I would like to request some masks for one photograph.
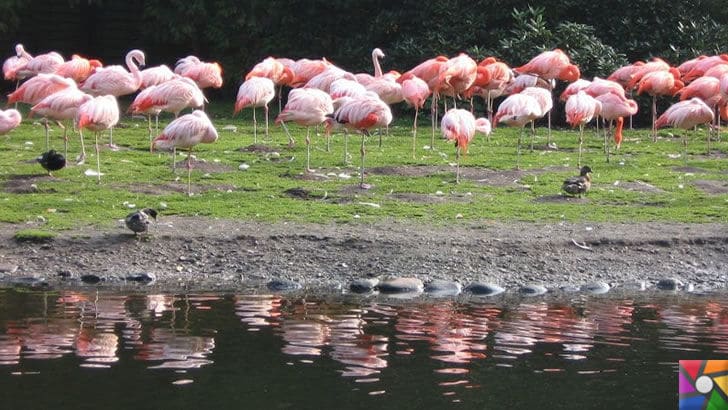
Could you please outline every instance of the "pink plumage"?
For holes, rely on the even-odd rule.
[[[608,80],[616,82],[625,88],[630,89],[628,86],[636,72],[645,64],[643,61],[637,61],[635,63],[620,67],[613,72],[607,79]]]
[[[94,98],[75,87],[70,87],[52,94],[46,97],[31,108],[31,114],[35,114],[55,120],[63,120],[74,119],[77,115],[80,106]]]
[[[530,96],[534,98],[538,104],[540,108],[540,113],[539,118],[545,116],[553,107],[553,100],[552,95],[550,91],[544,88],[538,87],[527,87],[520,92],[520,94]]]
[[[203,89],[211,87],[216,88],[222,87],[223,82],[221,66],[215,62],[204,62],[194,56],[189,56],[177,61],[175,68],[175,73],[191,79],[196,82],[199,88]]]
[[[304,59],[297,60],[291,69],[293,71],[294,77],[290,85],[295,88],[305,85],[310,79],[329,68],[332,64],[325,59],[316,60]]]
[[[26,65],[28,61],[32,60],[32,56],[24,50],[23,44],[17,44],[15,47],[16,55],[10,57],[4,61],[3,66],[3,72],[5,80],[22,80],[26,78],[18,75],[18,70]]]
[[[154,148],[165,150],[170,150],[174,148],[189,149],[201,143],[214,143],[218,138],[218,134],[214,126],[206,114],[200,110],[195,110],[194,112],[179,117],[166,126],[163,132],[153,140],[153,144]]]
[[[456,142],[456,147],[460,148],[463,153],[467,152],[467,148],[469,144],[473,139],[476,131],[480,132],[486,135],[490,134],[491,130],[490,122],[484,118],[477,119],[469,111],[462,109],[451,109],[446,112],[441,121],[441,129],[443,137],[447,140]]]
[[[76,124],[79,129],[85,128],[97,132],[111,128],[118,123],[120,116],[118,104],[116,98],[110,94],[103,96],[98,96],[86,102],[80,106],[78,110]]]
[[[412,77],[402,82],[402,97],[408,104],[418,109],[423,108],[426,100],[431,94],[430,90],[426,82],[418,77],[412,75]]]
[[[588,87],[591,83],[591,81],[583,79],[580,79],[574,82],[573,82],[567,86],[560,96],[559,99],[564,102],[568,100],[569,97],[576,94],[580,91]]]
[[[278,116],[275,121],[276,123],[285,122],[294,122],[299,125],[306,126],[311,126],[323,123],[327,119],[326,115],[334,113],[332,98],[326,93],[317,89],[299,88],[291,91],[288,97],[288,101],[283,110]]]
[[[25,78],[37,75],[42,73],[44,74],[53,73],[64,61],[63,57],[58,52],[48,52],[50,53],[41,54],[33,57],[23,65],[17,68],[16,72],[16,76],[20,78]]]
[[[152,67],[142,70],[141,71],[142,82],[140,88],[145,89],[153,85],[157,85],[171,80],[178,76],[166,65],[160,65],[158,66]]]
[[[276,85],[289,85],[293,79],[294,75],[292,70],[277,59],[272,57],[268,57],[261,62],[255,65],[245,76],[245,80],[248,80],[253,77],[263,77],[271,79]]]
[[[76,88],[75,82],[71,79],[66,78],[53,74],[40,74],[25,82],[15,91],[8,95],[8,104],[19,102],[34,105],[38,103],[44,98],[60,90],[71,87]]]
[[[470,57],[463,53],[447,61],[441,68],[435,88],[433,91],[442,94],[453,96],[461,94],[473,84],[476,79],[477,73],[477,63]]]
[[[97,68],[102,67],[102,63],[98,60],[94,59],[89,60],[76,54],[74,54],[71,59],[61,64],[56,68],[55,73],[60,76],[73,79],[75,82],[80,83],[87,79]]]
[[[239,88],[234,109],[234,113],[237,113],[241,110],[248,107],[261,107],[266,106],[273,98],[275,94],[275,87],[273,81],[267,78],[261,77],[253,77],[243,83]]]
[[[125,58],[126,68],[119,65],[113,65],[97,69],[80,87],[80,89],[94,96],[105,95],[121,96],[131,94],[137,91],[140,87],[142,83],[142,79],[139,66],[145,64],[145,58],[144,53],[140,50],[135,49],[128,52]]]
[[[14,109],[9,109],[7,110],[0,110],[0,135],[6,134],[19,126],[22,120],[22,117],[19,111]]]
[[[657,120],[655,124],[656,129],[669,126],[675,128],[690,129],[698,125],[713,122],[714,116],[711,108],[698,98],[692,98],[689,100],[681,101],[670,106]]]
[[[583,125],[589,122],[594,118],[598,116],[601,111],[601,103],[593,97],[583,91],[579,91],[578,93],[569,97],[565,105],[566,118],[567,122],[573,127],[579,125]]]
[[[595,77],[591,83],[583,89],[587,94],[593,97],[607,93],[617,93],[625,97],[625,91],[623,87],[618,82],[607,80],[597,77]]]
[[[680,100],[687,100],[695,97],[699,98],[711,107],[725,103],[720,92],[720,80],[713,77],[701,77],[696,79],[685,87],[678,91],[680,95]]]
[[[577,66],[571,63],[568,56],[561,49],[555,49],[550,51],[546,51],[533,58],[525,65],[515,68],[514,71],[520,74],[527,73],[535,75],[547,80],[557,79],[572,82],[577,80],[580,76],[580,72]]]
[[[188,78],[181,77],[173,79],[155,86],[150,87],[139,93],[129,108],[132,113],[149,113],[156,114],[162,111],[173,113],[176,117],[183,109],[190,108],[198,108],[204,105],[205,99],[202,92],[194,81]]]
[[[494,118],[494,124],[502,123],[511,126],[523,127],[527,123],[540,117],[541,108],[536,99],[531,96],[518,93],[511,95],[504,100],[499,106],[496,114]]]
[[[382,77],[376,77],[365,87],[367,91],[371,91],[378,95],[381,100],[388,104],[395,104],[403,101],[404,100],[402,92],[402,85],[393,80]]]
[[[625,98],[625,97],[616,93],[606,93],[595,97],[602,105],[600,116],[608,121],[616,119],[619,117],[624,117],[636,114],[638,110],[638,104],[634,100]]]
[[[355,97],[363,94],[367,92],[365,86],[356,81],[345,78],[341,78],[331,83],[330,91],[329,93],[332,99],[337,99],[343,97]]]

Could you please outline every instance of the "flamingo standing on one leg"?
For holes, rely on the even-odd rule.
[[[193,55],[178,61],[175,67],[175,73],[193,80],[200,89],[210,88],[221,88],[223,84],[222,72],[222,68],[218,62],[203,62]]]
[[[698,125],[712,122],[714,118],[713,110],[699,98],[695,97],[689,100],[681,101],[670,106],[657,120],[655,124],[656,128],[670,126],[674,128],[681,128],[685,130],[683,138],[685,161],[687,161],[687,150],[688,140],[687,136],[688,130],[693,128]]]
[[[64,156],[68,157],[68,146],[67,127],[62,125],[61,121],[68,120],[72,120],[76,118],[80,106],[94,98],[74,86],[61,90],[46,97],[31,108],[29,117],[35,114],[57,121],[58,125],[63,128],[64,134]],[[83,138],[81,135],[81,153],[78,159],[78,163],[82,165],[85,160],[85,148]]]
[[[415,113],[413,125],[413,133],[412,150],[413,160],[416,156],[416,148],[417,122],[419,109],[424,107],[425,100],[432,94],[426,82],[418,77],[413,76],[402,82],[402,96],[407,103],[415,108]]]
[[[110,95],[96,97],[81,105],[78,109],[76,120],[76,125],[80,132],[84,127],[95,132],[95,147],[97,163],[97,180],[100,184],[101,171],[100,173],[100,152],[98,142],[98,133],[103,130],[109,129],[118,123],[120,117],[118,103],[115,97]]]
[[[133,49],[127,53],[125,59],[126,69],[118,64],[97,69],[80,87],[81,90],[93,96],[106,95],[110,95],[117,97],[134,93],[141,87],[142,81],[141,73],[139,67],[145,65],[145,55],[141,50]],[[114,149],[113,138],[113,126],[110,130],[110,140],[109,145]]]
[[[632,116],[636,114],[638,110],[638,106],[637,102],[617,93],[610,92],[595,97],[602,105],[600,117],[609,122],[611,127],[611,121],[616,119],[616,125],[614,133],[614,140],[616,145],[616,149],[619,150],[623,137],[622,133],[624,120],[625,116]],[[607,130],[605,127],[604,134],[604,148],[607,159],[608,163],[610,152],[608,142]]]
[[[520,92],[520,94],[528,95],[534,98],[538,103],[541,110],[541,115],[537,118],[542,118],[547,115],[549,115],[553,107],[553,97],[549,89],[538,87],[527,87]],[[532,131],[531,135],[530,148],[532,150],[534,149],[535,129],[535,118],[531,123],[531,127]]]
[[[254,142],[257,144],[257,122],[255,112],[255,107],[264,107],[266,118],[266,127],[265,132],[266,140],[269,134],[268,123],[268,105],[275,95],[275,85],[272,80],[264,77],[253,77],[245,81],[239,88],[234,109],[234,115],[244,108],[249,107],[253,107]],[[289,145],[292,140],[289,135]]]
[[[291,68],[285,65],[283,61],[272,57],[268,57],[261,62],[255,65],[251,71],[246,74],[245,79],[246,81],[253,77],[265,77],[271,79],[278,88],[279,113],[282,109],[282,87],[290,85],[294,77],[294,74]]]
[[[451,109],[445,113],[442,119],[440,127],[444,138],[449,141],[455,141],[457,166],[456,171],[456,183],[459,184],[460,172],[460,159],[462,154],[466,154],[468,145],[472,140],[477,130],[486,135],[490,134],[491,130],[491,123],[485,118],[480,118],[476,119],[469,111],[462,109]]]
[[[17,67],[15,76],[21,78],[28,78],[42,73],[47,74],[54,73],[59,66],[65,62],[63,58],[58,52],[51,52],[34,56],[23,65]]]
[[[400,76],[397,80],[397,82],[401,83],[405,80],[414,76],[418,77],[425,81],[430,89],[431,92],[433,92],[438,82],[440,72],[447,63],[449,59],[444,56],[437,56],[437,57],[426,60]],[[435,130],[437,126],[437,98],[433,93],[431,100],[431,124],[432,128],[431,141],[431,149],[434,149]]]
[[[364,161],[366,153],[365,140],[370,134],[369,129],[380,127],[386,127],[392,120],[392,115],[390,107],[380,99],[369,94],[363,96],[354,98],[349,98],[340,105],[333,115],[334,121],[347,127],[347,128],[359,130],[362,134],[361,150],[360,187],[367,190],[370,186],[364,183]]]
[[[158,66],[150,67],[140,71],[142,82],[139,89],[145,89],[153,85],[157,85],[172,80],[178,76],[166,65],[160,65]]]
[[[14,109],[10,109],[6,110],[0,110],[0,135],[4,135],[11,131],[19,126],[22,120],[21,114],[18,110]]]
[[[579,91],[578,93],[568,98],[565,106],[566,120],[572,127],[579,126],[579,152],[577,166],[581,167],[582,150],[583,140],[583,132],[584,126],[594,118],[597,118],[602,108],[600,102],[583,91]]]
[[[681,101],[687,100],[695,97],[699,98],[716,112],[715,119],[715,128],[719,135],[719,120],[720,118],[719,113],[720,107],[725,106],[726,101],[720,92],[720,79],[706,76],[698,78],[677,92],[680,96]],[[710,155],[710,134],[709,132],[707,151],[707,155]]]
[[[675,68],[670,68],[669,71],[655,71],[645,74],[642,78],[639,83],[637,94],[640,95],[645,92],[652,96],[652,112],[653,122],[652,131],[653,143],[657,138],[657,132],[656,121],[657,115],[656,100],[657,96],[665,95],[668,96],[673,96],[683,87],[683,83],[679,79],[679,71]]]
[[[99,60],[95,59],[87,59],[76,54],[74,54],[71,59],[57,66],[54,73],[60,76],[73,79],[77,83],[81,83],[87,79],[96,69],[103,66]]]
[[[196,110],[189,114],[184,115],[176,119],[166,126],[161,134],[154,139],[152,148],[166,149],[177,148],[188,149],[187,165],[188,171],[188,195],[191,196],[191,187],[192,151],[195,145],[202,143],[212,143],[217,140],[218,134],[214,126],[206,114],[200,110]]]
[[[299,125],[306,126],[307,133],[306,136],[307,156],[306,161],[306,170],[310,172],[310,127],[318,125],[326,121],[328,114],[332,114],[334,110],[331,96],[323,91],[313,88],[298,88],[290,91],[287,103],[276,119],[274,123],[284,126],[286,121],[292,121]],[[329,130],[327,126],[327,135]]]
[[[517,126],[521,128],[518,139],[517,146],[517,160],[516,169],[520,168],[520,149],[525,125],[541,116],[541,108],[536,99],[530,95],[520,94],[513,94],[506,98],[500,105],[494,119],[494,124],[503,123],[510,126]]]

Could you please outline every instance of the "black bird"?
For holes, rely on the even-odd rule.
[[[584,194],[590,189],[591,185],[591,175],[592,171],[590,167],[585,166],[580,169],[580,175],[568,178],[564,182],[562,186],[563,191],[572,196],[578,195],[580,198],[582,194]]]
[[[156,220],[157,215],[157,211],[153,209],[149,208],[145,208],[131,213],[126,216],[125,221],[126,226],[136,234],[142,233],[146,233],[148,230],[148,226],[150,223],[150,218]]]
[[[35,159],[45,170],[47,170],[49,175],[52,176],[52,172],[62,169],[66,166],[66,160],[64,156],[54,150],[50,150]]]

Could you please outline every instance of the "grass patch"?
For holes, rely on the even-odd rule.
[[[50,242],[56,237],[56,233],[51,231],[36,229],[24,229],[16,232],[14,236],[15,241],[24,242],[43,243]]]
[[[603,137],[587,129],[582,163],[594,169],[594,186],[584,200],[570,200],[559,195],[562,180],[578,173],[577,160],[578,133],[571,130],[553,130],[551,139],[559,149],[545,150],[547,130],[538,126],[534,151],[528,149],[528,131],[522,151],[520,169],[516,169],[516,145],[519,129],[497,127],[489,140],[478,134],[462,161],[462,184],[455,184],[455,149],[437,134],[433,145],[427,117],[419,123],[416,156],[412,158],[412,128],[410,115],[403,115],[391,126],[380,147],[378,134],[367,140],[366,181],[374,186],[369,190],[358,189],[360,136],[352,132],[348,139],[348,157],[344,151],[344,133],[335,134],[328,152],[324,138],[312,129],[311,165],[316,171],[305,172],[305,129],[291,124],[289,129],[298,143],[291,148],[281,127],[271,125],[269,138],[265,140],[262,109],[258,114],[258,143],[267,149],[248,148],[253,144],[252,113],[231,119],[232,101],[229,106],[214,105],[211,112],[221,137],[216,143],[198,146],[193,153],[196,159],[192,173],[193,197],[186,196],[185,154],[179,154],[176,174],[172,172],[169,153],[150,153],[145,119],[125,116],[113,135],[119,151],[102,147],[100,159],[103,176],[100,184],[85,171],[96,168],[92,134],[86,132],[87,164],[76,167],[74,159],[80,150],[78,133],[70,135],[69,166],[49,177],[34,159],[46,149],[42,124],[27,119],[0,145],[0,202],[3,206],[1,222],[18,223],[45,221],[43,229],[54,231],[81,225],[113,226],[133,209],[152,207],[159,210],[162,221],[165,215],[201,216],[275,222],[282,221],[356,223],[383,220],[414,220],[433,224],[487,220],[610,222],[650,221],[673,222],[725,222],[728,199],[728,174],[726,164],[728,145],[725,137],[712,142],[712,153],[706,156],[705,129],[692,132],[687,158],[682,155],[681,131],[661,130],[658,141],[653,144],[648,130],[626,130],[623,146],[607,164],[602,145]],[[51,147],[62,151],[61,129],[52,129]],[[99,137],[102,144],[108,143],[108,132]],[[172,118],[162,117],[160,127],[166,125]]]

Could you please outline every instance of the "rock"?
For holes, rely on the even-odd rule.
[[[102,281],[102,278],[96,275],[92,274],[85,274],[87,275],[82,275],[80,278],[82,282],[89,284],[96,284]]]
[[[647,289],[647,285],[645,281],[644,280],[640,280],[638,281],[631,281],[625,282],[622,286],[622,288],[633,291],[644,291]]]
[[[416,278],[394,278],[380,282],[377,288],[380,292],[389,294],[408,293],[421,293],[424,288],[422,281]]]
[[[597,282],[589,283],[581,286],[581,291],[593,294],[602,294],[606,293],[611,289],[610,285],[604,282]]]
[[[277,279],[273,279],[266,284],[267,288],[273,291],[290,291],[300,289],[302,286],[298,283],[290,280],[275,278]]]
[[[570,284],[565,284],[567,285],[563,285],[559,288],[562,292],[573,293],[578,292],[582,290],[582,287],[580,287],[576,285]]]
[[[367,279],[358,279],[351,282],[349,288],[352,292],[357,293],[366,293],[373,292],[379,283],[379,279],[375,278],[369,278]]]
[[[12,285],[17,286],[31,287],[35,288],[44,287],[49,287],[48,283],[42,278],[35,277],[29,276],[17,276],[15,277],[11,277],[9,281]]]
[[[522,286],[519,290],[519,294],[526,296],[536,296],[544,294],[548,291],[544,286],[540,285],[532,284]]]
[[[62,278],[63,279],[67,279],[72,277],[73,275],[71,271],[69,270],[62,270],[58,272],[58,276]]]
[[[436,279],[429,282],[425,285],[424,290],[427,293],[431,296],[438,297],[443,297],[456,296],[460,293],[462,289],[462,285],[457,282],[445,280]]]
[[[17,271],[18,267],[18,265],[4,263],[0,263],[0,273],[13,273]]]
[[[152,273],[148,273],[144,272],[145,273],[140,273],[128,275],[125,279],[128,281],[138,282],[143,283],[150,283],[156,281],[156,275]]]
[[[506,290],[504,288],[494,284],[486,283],[480,283],[476,282],[469,285],[464,290],[478,296],[494,296],[502,293]]]
[[[684,283],[678,279],[674,278],[664,278],[660,280],[656,285],[658,289],[670,291],[676,291],[683,287]]]

